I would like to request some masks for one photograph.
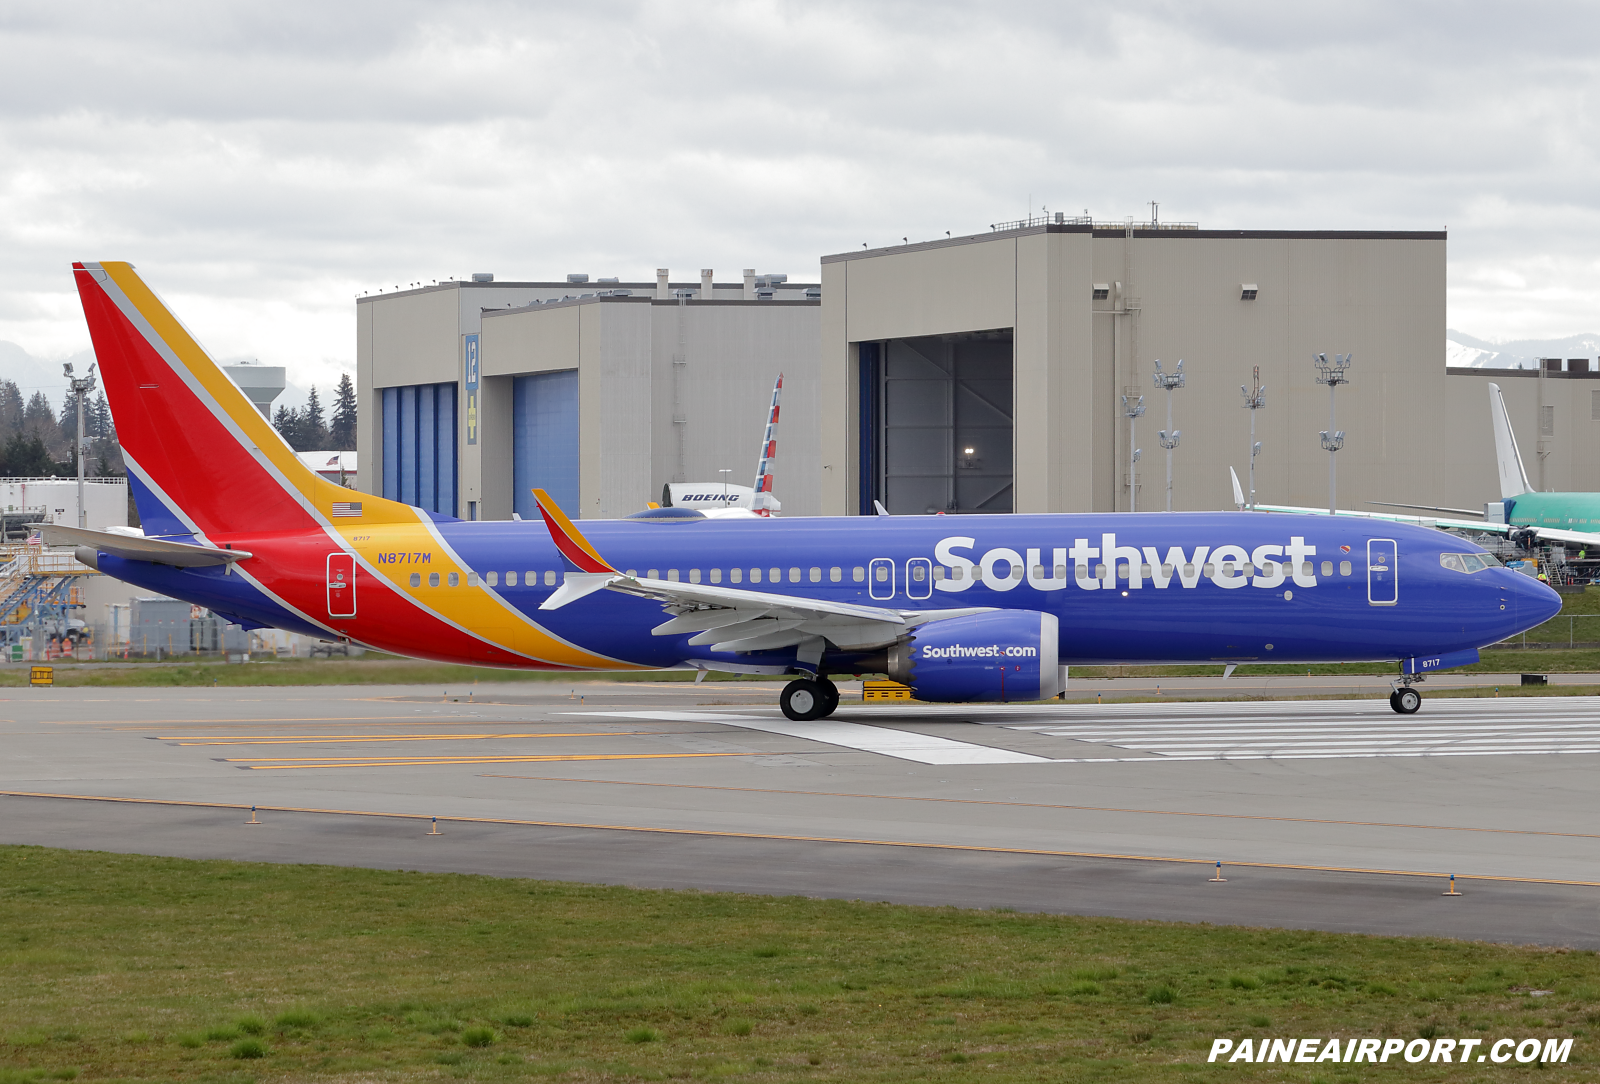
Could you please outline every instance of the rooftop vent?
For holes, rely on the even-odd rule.
[[[1240,299],[1246,301],[1253,301],[1257,299],[1259,289],[1257,284],[1245,283],[1240,285]]]
[[[473,273],[471,276],[471,281],[485,283],[494,281],[494,273]]]
[[[589,274],[568,274],[565,281],[570,284],[580,284],[589,282]]]
[[[775,292],[773,288],[769,286],[758,286],[755,292],[757,299],[764,300],[769,300],[773,299]]]
[[[695,297],[698,291],[694,289],[684,288],[673,289],[673,297],[680,299],[690,299]]]
[[[1098,301],[1109,299],[1110,283],[1094,283],[1092,289],[1092,299]]]
[[[620,282],[620,278],[614,276],[612,277],[600,277],[595,281],[599,284],[615,284]]]
[[[808,300],[819,300],[821,296],[821,290],[819,286],[806,287],[804,295]]]
[[[768,274],[756,276],[755,283],[758,288],[763,287],[771,287],[787,282],[787,274]]]

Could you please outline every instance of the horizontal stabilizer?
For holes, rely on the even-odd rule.
[[[45,544],[80,546],[128,560],[144,561],[178,567],[196,567],[222,565],[250,558],[252,553],[240,550],[227,550],[142,537],[48,524],[36,525]]]

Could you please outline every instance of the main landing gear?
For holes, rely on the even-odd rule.
[[[1389,698],[1390,707],[1397,713],[1407,715],[1414,714],[1419,710],[1421,703],[1420,692],[1413,687],[1408,681],[1394,689]]]
[[[840,697],[838,688],[824,676],[802,677],[787,684],[780,695],[780,705],[786,717],[796,721],[809,721],[827,717],[836,710]]]

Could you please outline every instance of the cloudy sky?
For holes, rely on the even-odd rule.
[[[0,337],[38,356],[62,357],[88,345],[67,265],[79,258],[133,260],[217,355],[288,365],[292,381],[329,383],[354,362],[353,297],[361,291],[491,270],[502,278],[556,278],[573,271],[647,278],[657,266],[734,278],[742,266],[814,278],[822,253],[983,229],[1041,206],[1119,220],[1160,200],[1162,216],[1217,228],[1449,229],[1450,325],[1491,341],[1600,331],[1600,187],[1596,164],[1597,8],[1575,4],[1395,3],[896,3],[326,3],[10,3],[0,6]]]

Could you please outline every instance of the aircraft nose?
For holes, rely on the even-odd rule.
[[[1561,597],[1556,591],[1532,577],[1514,571],[1509,577],[1513,582],[1510,589],[1515,603],[1517,624],[1523,628],[1532,628],[1549,620],[1558,614],[1562,605]]]

